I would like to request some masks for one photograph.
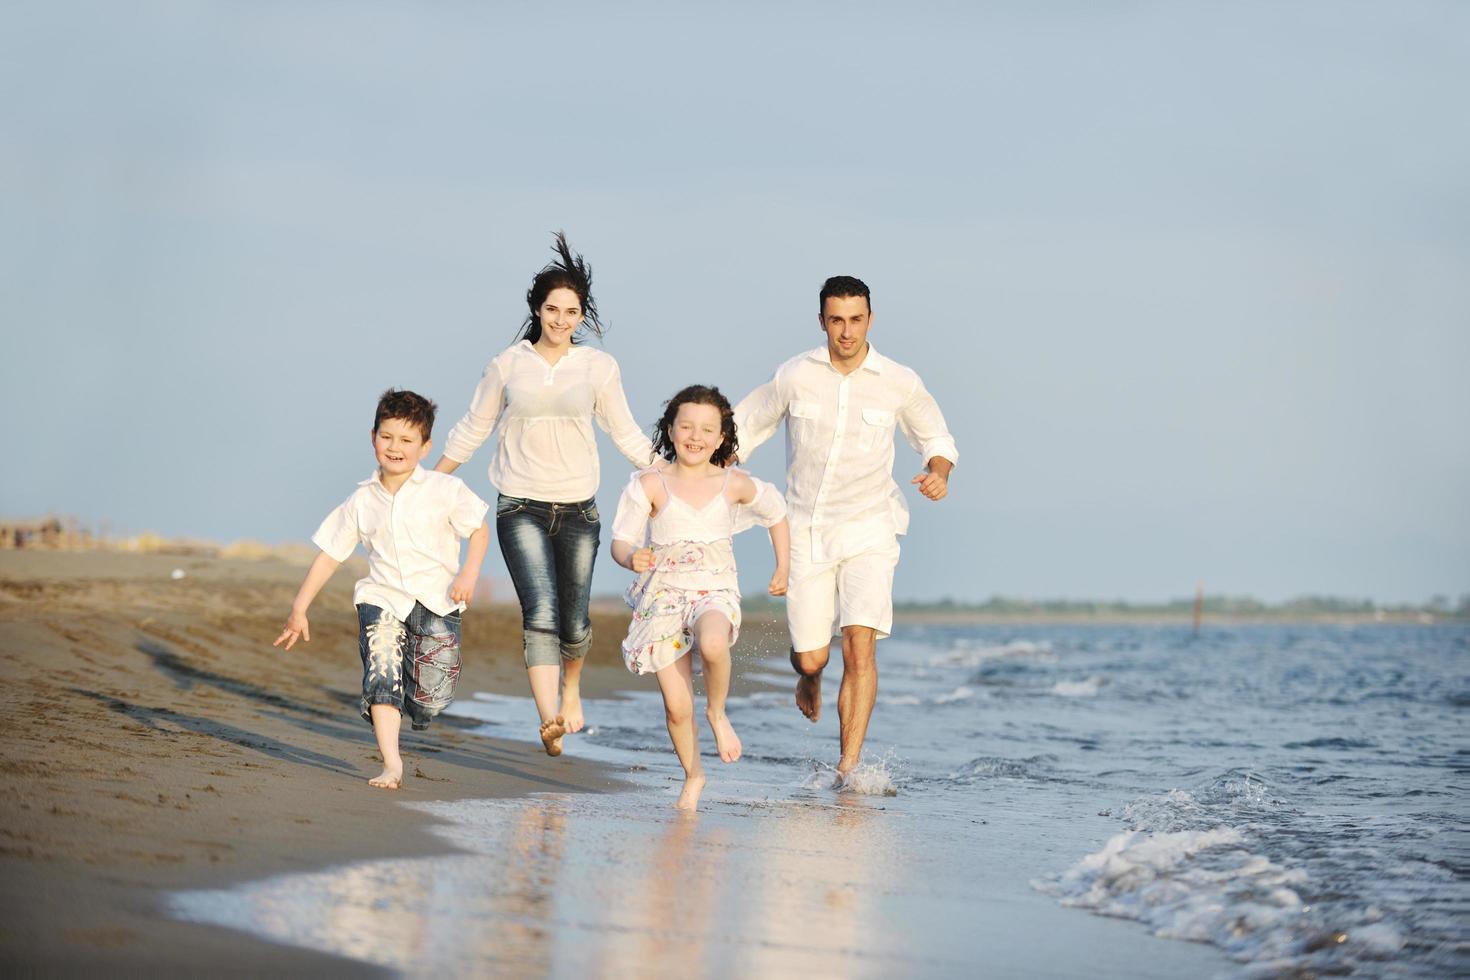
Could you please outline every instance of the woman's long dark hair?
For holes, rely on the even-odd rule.
[[[737,433],[731,404],[716,386],[691,385],[678,392],[666,403],[663,415],[653,430],[654,453],[672,462],[676,457],[676,451],[669,433],[679,409],[683,404],[702,404],[714,407],[720,412],[722,443],[711,455],[710,461],[723,468],[735,462],[738,449]]]
[[[577,293],[584,319],[573,336],[573,342],[577,342],[577,335],[586,330],[600,338],[604,331],[591,291],[592,271],[582,256],[571,251],[563,231],[557,231],[555,235],[553,250],[557,258],[537,273],[526,295],[529,311],[518,338],[534,344],[539,341],[542,331],[539,311],[551,291],[560,288],[568,288]]]

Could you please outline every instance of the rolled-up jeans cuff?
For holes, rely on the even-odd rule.
[[[559,666],[562,658],[562,646],[556,633],[530,630],[524,630],[524,650],[526,667],[545,666]]]
[[[577,641],[570,643],[562,640],[559,644],[560,655],[563,660],[572,661],[585,658],[591,648],[592,634],[590,629],[583,638]]]

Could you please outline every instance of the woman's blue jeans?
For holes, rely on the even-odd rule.
[[[584,658],[591,644],[591,626],[588,613],[592,572],[600,540],[600,518],[593,499],[577,503],[554,503],[499,495],[496,504],[496,525],[498,540],[522,609],[526,666],[557,666],[561,661]]]

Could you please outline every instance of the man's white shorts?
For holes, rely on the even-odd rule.
[[[817,562],[810,559],[810,548],[800,546],[810,535],[792,534],[791,568],[787,597],[788,624],[793,648],[800,653],[827,648],[833,636],[847,626],[867,626],[875,629],[879,639],[889,636],[892,623],[892,583],[901,548],[895,536],[876,548],[839,560]]]

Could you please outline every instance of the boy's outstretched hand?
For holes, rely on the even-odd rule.
[[[280,646],[284,641],[286,650],[290,650],[298,638],[310,642],[309,623],[306,615],[293,609],[286,622],[282,632],[274,642],[273,647]]]
[[[449,596],[453,602],[468,604],[473,598],[477,582],[477,575],[462,571],[452,582],[449,592]]]

